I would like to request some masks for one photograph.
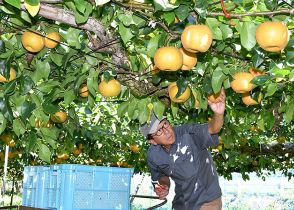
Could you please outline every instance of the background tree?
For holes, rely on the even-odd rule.
[[[264,168],[270,173],[280,169],[286,176],[292,176],[288,169],[293,167],[293,160],[294,72],[293,6],[290,1],[202,1],[155,0],[151,1],[77,0],[73,1],[61,0],[0,0],[1,35],[0,46],[0,74],[4,76],[0,84],[0,129],[2,145],[10,145],[12,158],[18,158],[10,168],[19,168],[25,164],[59,163],[63,162],[107,165],[125,167],[134,167],[139,171],[146,171],[145,151],[147,147],[144,139],[138,131],[138,125],[147,122],[152,110],[159,116],[166,115],[176,124],[186,122],[206,122],[212,114],[207,105],[207,97],[213,97],[217,101],[217,94],[222,86],[226,88],[227,100],[225,124],[220,134],[220,145],[212,149],[220,174],[230,178],[232,172],[242,172],[244,180],[248,178],[248,173],[254,171],[264,177]],[[156,50],[162,47],[175,47],[180,48],[185,45],[181,37],[187,25],[207,25],[212,33],[212,42],[207,51],[197,50],[197,64],[189,70],[163,71],[154,65]],[[262,49],[255,38],[257,25],[269,21],[282,21],[289,31],[289,39],[284,47],[274,52]],[[238,72],[246,72],[252,74],[252,91],[237,93],[230,87]],[[179,101],[171,100],[168,86],[172,82],[176,82],[176,97],[181,96],[188,87],[187,100]],[[270,33],[261,34],[261,40],[265,39]],[[236,83],[243,83],[244,77],[240,76],[241,81]],[[3,150],[0,154],[3,162]],[[106,84],[97,86],[102,82]]]

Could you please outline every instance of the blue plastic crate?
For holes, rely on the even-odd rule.
[[[129,168],[104,167],[98,166],[93,166],[70,164],[59,164],[61,165],[39,166],[29,166],[25,167],[24,173],[23,190],[22,205],[41,208],[55,208],[59,210],[96,210],[105,209],[103,210],[118,209],[129,210],[130,206],[129,202],[130,198],[130,189],[131,177],[133,173],[133,169]]]

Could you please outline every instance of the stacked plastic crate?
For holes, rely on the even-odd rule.
[[[23,188],[22,205],[26,206],[42,208],[55,208],[59,210],[84,210],[117,209],[130,210],[130,189],[131,177],[133,173],[133,169],[129,168],[106,167],[69,164],[59,164],[61,165],[39,166],[29,166],[25,167],[24,173]]]

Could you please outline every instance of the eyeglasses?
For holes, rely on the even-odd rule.
[[[167,129],[170,125],[170,124],[167,120],[163,120],[163,124],[162,124],[161,128],[160,128],[153,134],[151,135],[154,136],[158,136],[162,135],[163,131],[163,129]]]

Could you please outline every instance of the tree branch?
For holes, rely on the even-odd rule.
[[[271,144],[267,145],[263,144],[258,148],[247,146],[242,146],[239,148],[240,152],[249,154],[252,156],[265,155],[269,155],[274,154],[278,156],[285,156],[287,153],[287,157],[292,158],[290,157],[294,157],[294,143],[286,143],[282,144],[278,143],[273,143],[275,144]]]
[[[73,12],[66,10],[62,8],[42,3],[38,14],[39,15],[45,18],[65,23],[74,27],[77,27],[86,30],[94,32],[102,41],[108,40],[108,38],[104,26],[98,20],[91,17],[89,17],[89,18],[85,24],[78,25],[75,21],[75,17]]]
[[[270,16],[280,14],[294,14],[294,9],[280,9],[282,10],[270,11],[257,12],[245,13],[237,13],[239,14],[230,13],[230,18],[238,18],[246,16]],[[208,11],[207,16],[224,16],[226,15],[222,12],[209,12]]]
[[[237,18],[247,16],[270,16],[280,14],[294,14],[294,9],[280,9],[282,10],[270,11],[255,12],[247,13],[230,13],[230,18]],[[147,10],[153,12],[155,11],[153,6],[150,6],[142,4],[123,3],[122,5],[133,9],[142,9]],[[209,12],[205,15],[210,16],[224,16],[226,15],[222,12]]]

